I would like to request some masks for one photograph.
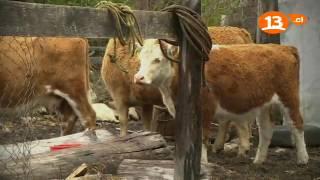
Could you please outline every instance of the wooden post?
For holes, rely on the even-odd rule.
[[[176,141],[175,164],[174,180],[194,180],[200,178],[200,167],[201,151],[202,135],[200,106],[198,102],[200,95],[202,63],[200,57],[196,53],[185,37],[183,37],[181,51],[182,49],[182,61],[179,68],[179,88],[178,103],[176,119]],[[199,13],[201,9],[201,0],[184,0],[184,4],[194,9]]]
[[[258,0],[257,11],[257,15],[258,17],[268,11],[278,11],[278,0]],[[256,39],[256,43],[271,43],[280,44],[280,35],[270,35],[263,32],[257,27]]]
[[[151,10],[150,7],[150,5],[149,0],[135,0],[134,3],[134,9],[139,10]]]

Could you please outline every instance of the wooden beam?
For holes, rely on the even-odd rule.
[[[201,148],[202,140],[201,109],[199,101],[200,97],[202,66],[201,58],[187,41],[186,37],[182,36],[182,61],[179,68],[179,88],[178,103],[176,119],[176,140],[175,169],[174,176],[175,180],[195,180],[200,179],[200,170]],[[184,0],[184,4],[185,4],[201,13],[201,0]]]
[[[93,37],[113,37],[115,33],[114,23],[110,14],[107,10],[83,7],[50,5],[46,4],[25,3],[12,1],[6,1],[0,0],[0,36],[16,35],[17,36],[70,36]],[[170,13],[149,11],[134,11],[135,16],[136,16],[143,35],[146,38],[160,38],[175,39],[175,32],[174,27],[175,23]]]

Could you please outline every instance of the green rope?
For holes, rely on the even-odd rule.
[[[140,29],[138,25],[137,20],[130,8],[130,7],[120,3],[113,3],[109,1],[101,1],[94,7],[102,9],[106,9],[111,13],[111,17],[112,17],[115,24],[116,36],[122,46],[128,45],[129,51],[130,53],[131,51],[131,56],[133,56],[136,49],[136,40],[142,47],[143,41]],[[129,73],[121,65],[117,63],[116,42],[116,40],[114,40],[114,51],[113,55],[109,54],[108,55],[112,63],[114,63],[118,66],[120,70],[126,73]]]
[[[116,35],[121,45],[129,45],[130,52],[134,52],[136,47],[136,39],[141,46],[143,42],[140,29],[138,25],[137,20],[132,11],[129,7],[123,4],[117,3],[113,3],[109,1],[100,1],[96,6],[96,8],[105,9],[106,9],[110,12],[115,23]]]

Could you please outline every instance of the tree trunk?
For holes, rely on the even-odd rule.
[[[16,178],[29,179],[45,179],[64,178],[68,176],[72,171],[83,163],[85,163],[89,166],[101,166],[101,173],[115,173],[115,170],[122,159],[128,158],[151,159],[165,159],[170,157],[170,150],[166,147],[166,143],[162,136],[158,134],[147,132],[142,133],[135,133],[124,137],[105,140],[85,146],[61,150],[60,151],[44,153],[32,156],[27,163],[22,160],[18,161],[11,161],[7,162],[0,167],[0,179],[12,179]],[[29,171],[25,171],[27,167]],[[26,164],[30,165],[26,166]]]

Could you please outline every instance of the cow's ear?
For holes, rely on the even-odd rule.
[[[169,57],[173,58],[177,58],[179,54],[179,50],[178,46],[169,45],[168,50],[167,48],[167,53],[169,56]]]
[[[137,54],[141,52],[142,46],[140,44],[136,43],[135,54]]]

